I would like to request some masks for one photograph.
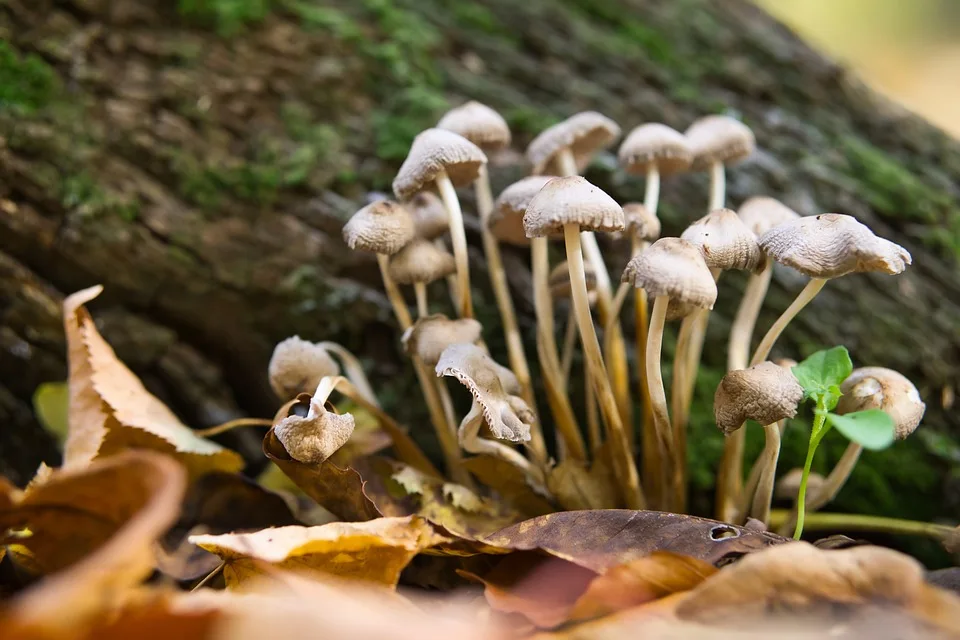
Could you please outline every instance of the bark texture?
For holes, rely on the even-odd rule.
[[[276,405],[265,379],[271,345],[289,335],[340,341],[366,359],[385,404],[412,425],[424,412],[401,399],[415,396],[372,257],[347,251],[339,228],[370,190],[387,189],[413,135],[453,105],[472,97],[502,111],[513,129],[519,150],[543,127],[578,110],[597,109],[628,128],[653,119],[682,130],[700,114],[726,111],[739,115],[757,134],[758,152],[728,174],[730,204],[756,194],[774,195],[803,213],[835,211],[851,214],[912,251],[915,265],[901,277],[850,276],[830,283],[779,342],[777,353],[799,357],[826,346],[847,344],[856,363],[893,367],[914,380],[929,404],[925,429],[958,434],[960,418],[941,407],[941,393],[960,379],[960,143],[873,93],[847,71],[821,56],[759,10],[740,0],[491,0],[447,3],[440,0],[260,1],[227,13],[219,0],[156,2],[147,0],[2,0],[0,9],[0,312],[0,472],[24,482],[42,459],[56,463],[55,447],[32,415],[31,396],[38,383],[66,375],[59,305],[63,295],[98,282],[107,290],[92,308],[106,338],[159,395],[198,428],[242,415],[271,415]],[[710,397],[724,365],[725,339],[745,279],[726,275],[708,336],[692,455],[714,460],[721,446],[710,416]],[[918,440],[884,461],[912,460],[922,478],[882,472],[883,486],[866,476],[860,496],[887,490],[946,495],[945,464],[927,455]],[[688,175],[664,182],[662,211],[665,234],[677,234],[707,207],[707,175]],[[495,354],[504,359],[499,325],[483,267],[475,224],[470,235],[477,303]],[[596,161],[587,176],[623,201],[642,199],[643,183],[616,170],[612,154]],[[508,252],[507,265],[529,344],[533,345],[527,257]],[[801,277],[778,268],[757,330],[764,330],[803,284]],[[519,155],[506,153],[491,164],[495,192],[526,172]],[[884,509],[925,517],[958,509],[937,498],[932,507]],[[230,443],[255,457],[256,437],[249,433]],[[611,242],[607,261],[616,274],[625,258]]]

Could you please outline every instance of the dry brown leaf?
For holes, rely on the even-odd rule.
[[[585,509],[607,509],[615,507],[617,502],[617,490],[607,480],[607,473],[598,463],[589,471],[582,462],[568,458],[552,469],[547,478],[547,487],[555,495],[558,502],[566,509],[572,510]]]
[[[529,486],[525,475],[521,470],[502,459],[486,455],[480,455],[463,460],[464,467],[485,485],[497,492],[499,499],[527,517],[532,517],[552,512],[556,510],[547,499],[540,495]]]
[[[395,586],[401,573],[413,557],[424,550],[449,541],[424,519],[412,516],[400,518],[382,518],[360,523],[332,523],[315,527],[288,526],[263,530],[255,533],[193,536],[189,541],[219,556],[225,563],[224,576],[229,587],[244,587],[253,578],[264,575],[257,563],[264,563],[276,568],[325,574]]]
[[[116,356],[113,350],[98,332],[92,318],[84,305],[99,295],[103,287],[97,286],[73,294],[64,300],[64,320],[68,346],[70,414],[70,428],[64,448],[64,468],[83,467],[96,458],[132,449],[148,449],[172,455],[184,464],[191,478],[213,471],[237,472],[243,467],[243,460],[238,454],[197,435],[177,418],[169,408],[146,390],[141,382]]]
[[[343,412],[350,413],[354,418],[354,429],[348,441],[328,459],[341,468],[350,466],[355,461],[377,453],[390,446],[392,441],[391,437],[380,426],[376,418],[363,408],[348,405],[336,407],[338,413]]]

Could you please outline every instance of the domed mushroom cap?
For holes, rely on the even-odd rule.
[[[829,213],[801,218],[778,225],[761,236],[759,242],[760,247],[775,260],[811,277],[818,278],[833,278],[856,272],[880,272],[892,275],[900,274],[912,261],[912,257],[906,249],[892,242],[878,237],[867,227],[851,216]]]
[[[420,239],[416,239],[393,256],[389,264],[389,272],[392,279],[401,284],[428,283],[454,273],[456,269],[454,256],[448,252],[438,247],[431,241]]]
[[[762,255],[755,236],[742,222],[735,212],[729,209],[719,209],[710,212],[702,218],[694,222],[682,233],[681,238],[698,246],[708,267],[726,270],[755,270],[761,261]]]
[[[593,185],[581,176],[571,176],[552,179],[539,191],[529,203],[523,218],[525,233],[529,238],[562,234],[565,224],[575,224],[585,231],[595,231],[608,232],[622,230],[624,226],[624,214],[619,204],[601,189]]]
[[[478,346],[466,344],[456,344],[449,347],[444,351],[436,365],[436,375],[454,377],[469,390],[475,401],[481,408],[484,419],[495,438],[517,442],[524,442],[530,439],[529,425],[524,423],[513,409],[509,395],[504,388],[495,362]]]
[[[773,361],[776,364],[781,367],[789,370],[798,365],[798,363],[796,360],[789,358],[780,358]]]
[[[406,158],[393,182],[393,191],[400,200],[409,198],[429,185],[441,172],[445,172],[454,186],[465,186],[471,183],[477,178],[480,166],[487,162],[487,158],[481,149],[465,138],[451,131],[433,128],[424,131],[417,135]]]
[[[727,116],[717,115],[710,115],[697,120],[686,130],[685,135],[693,154],[692,169],[703,170],[715,162],[726,164],[732,164],[750,155],[755,147],[755,138],[753,132],[741,122]]]
[[[304,392],[312,393],[323,377],[339,375],[339,366],[323,346],[302,339],[298,336],[291,336],[276,345],[268,366],[268,374],[271,387],[280,400],[287,401]]]
[[[499,241],[518,246],[527,246],[531,243],[524,230],[523,217],[529,203],[545,184],[554,178],[554,176],[531,176],[522,179],[512,184],[502,191],[496,200],[494,208],[488,220],[488,227],[491,232]]]
[[[426,364],[432,367],[436,364],[442,352],[452,344],[472,344],[480,339],[482,332],[482,326],[478,321],[468,318],[451,320],[441,313],[420,318],[409,328],[405,331],[401,339],[404,349],[408,355],[419,357]]]
[[[802,468],[794,468],[777,480],[775,490],[776,497],[783,499],[797,499],[803,472]],[[812,471],[808,476],[806,495],[809,497],[817,494],[825,482],[825,478],[821,475]]]
[[[344,226],[342,232],[343,238],[350,249],[392,255],[413,239],[415,231],[414,221],[407,209],[395,202],[384,200],[378,200],[357,211]]]
[[[759,196],[748,199],[743,203],[738,211],[738,215],[745,226],[758,237],[761,236],[769,230],[781,224],[795,220],[801,217],[797,212],[771,197]]]
[[[840,415],[868,409],[879,409],[887,413],[894,421],[897,439],[904,439],[916,429],[923,417],[925,410],[925,404],[922,400],[916,387],[903,375],[893,370],[880,367],[863,367],[854,370],[851,374],[841,385],[842,395],[836,408],[836,413]]]
[[[795,417],[798,405],[803,397],[803,389],[791,371],[767,361],[746,369],[728,372],[721,381],[715,394],[714,409],[717,425],[726,436],[741,428],[746,419],[752,419],[763,425],[772,424],[782,419]]]
[[[668,175],[686,171],[692,163],[693,155],[685,135],[663,124],[649,123],[634,128],[620,146],[618,155],[620,163],[628,173],[644,174],[652,167],[656,167],[661,175]]]
[[[625,235],[634,237],[641,241],[652,242],[659,238],[661,231],[661,223],[658,217],[654,214],[642,203],[628,203],[622,206],[624,212],[625,222]]]
[[[449,229],[449,217],[441,199],[434,193],[428,190],[419,192],[407,202],[406,206],[411,213],[414,223],[416,237],[432,240],[445,234]]]
[[[570,148],[574,156],[579,171],[585,169],[595,154],[615,140],[621,133],[619,126],[609,118],[593,111],[579,113],[541,132],[529,145],[526,151],[526,156],[533,166],[533,173],[559,173],[555,155],[565,148]]]
[[[650,297],[668,296],[672,301],[701,308],[712,308],[717,298],[717,290],[716,283],[698,248],[686,240],[671,237],[659,239],[632,259],[627,265],[621,278],[621,282],[633,282],[634,287],[645,289]]]
[[[462,136],[485,151],[497,150],[510,144],[511,136],[509,128],[502,116],[493,109],[481,103],[474,101],[470,101],[460,106],[453,108],[444,115],[437,124],[437,128],[451,131]]]
[[[325,409],[322,402],[313,397],[310,402],[310,407],[306,417],[291,415],[278,422],[273,429],[275,435],[293,459],[306,464],[318,464],[323,462],[343,446],[350,438],[353,433],[355,425],[354,417],[350,414],[340,415]]]
[[[564,261],[557,264],[551,271],[548,277],[548,284],[552,298],[569,298],[571,294],[570,274],[569,273],[568,262]],[[597,282],[596,272],[591,264],[585,262],[584,267],[585,277],[588,293],[595,291]]]

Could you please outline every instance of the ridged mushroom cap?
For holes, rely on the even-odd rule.
[[[487,158],[481,149],[465,138],[453,132],[442,129],[432,128],[424,131],[417,135],[406,158],[393,182],[393,190],[398,199],[407,199],[431,184],[444,171],[454,186],[465,186],[470,184],[477,178],[480,166],[487,162]]]
[[[593,111],[585,111],[577,114],[541,132],[527,147],[526,155],[533,167],[533,172],[539,174],[560,174],[558,165],[555,161],[558,153],[562,150],[568,148],[572,151],[578,170],[583,171],[596,153],[614,141],[621,133],[619,126],[609,118]]]
[[[470,101],[462,105],[454,108],[444,115],[437,124],[437,128],[451,131],[462,136],[485,151],[491,151],[500,149],[510,144],[511,138],[509,127],[501,115],[493,109],[481,103],[474,101]]]
[[[699,250],[695,245],[683,239],[670,237],[659,239],[632,259],[627,265],[621,278],[622,282],[632,282],[635,287],[645,289],[649,297],[667,296],[683,305],[712,309],[717,297],[716,283]]]
[[[326,410],[322,402],[315,398],[311,398],[307,416],[290,415],[279,421],[273,428],[274,434],[293,459],[306,464],[319,464],[325,461],[344,445],[350,439],[355,427],[354,417],[350,414],[339,414]]]
[[[413,239],[415,232],[414,221],[409,211],[398,203],[386,200],[378,200],[358,210],[344,226],[342,232],[343,239],[350,249],[392,255]]]
[[[724,270],[743,270],[754,271],[761,263],[762,255],[755,234],[746,227],[736,213],[729,209],[717,209],[694,222],[682,233],[681,238],[698,246],[708,267]]]
[[[296,336],[292,336],[280,342],[276,345],[268,366],[268,376],[271,387],[280,400],[286,401],[296,397],[300,393],[314,393],[322,377],[339,375],[339,366],[324,347]]]
[[[661,229],[661,223],[658,217],[649,210],[644,204],[635,202],[623,204],[625,223],[624,236],[635,237],[639,240],[652,243],[660,237]]]
[[[444,235],[449,229],[449,217],[441,199],[433,191],[426,190],[419,192],[405,203],[413,218],[416,237],[432,240]]]
[[[557,264],[551,271],[548,277],[548,284],[552,298],[569,298],[572,292],[568,264],[565,260]],[[597,284],[597,278],[596,273],[592,265],[588,262],[584,262],[585,279],[587,287],[588,293],[594,292]]]
[[[679,132],[666,125],[658,123],[649,123],[633,128],[619,148],[618,156],[621,166],[629,173],[644,174],[652,167],[656,167],[661,175],[669,175],[686,171],[692,163],[693,155],[686,137]]]
[[[523,218],[523,222],[526,235],[531,238],[562,234],[565,224],[576,224],[584,231],[594,231],[609,232],[622,230],[624,226],[624,214],[619,204],[601,189],[588,182],[585,178],[578,176],[553,178],[546,184],[529,203]]]
[[[456,269],[454,256],[431,241],[419,238],[414,240],[392,257],[389,264],[389,272],[392,279],[400,284],[429,283],[454,273]]]
[[[468,389],[481,410],[485,420],[494,438],[516,442],[525,442],[531,439],[529,425],[523,422],[514,410],[510,396],[504,388],[496,363],[478,346],[467,344],[457,344],[449,346],[442,354],[435,368],[437,376],[447,376],[455,378]]]
[[[405,331],[401,339],[404,349],[408,355],[416,356],[428,366],[435,366],[442,352],[451,345],[464,343],[471,344],[479,340],[482,333],[482,325],[477,321],[471,318],[451,319],[442,314],[435,314],[419,318],[410,328]]]
[[[777,365],[767,360],[747,369],[731,371],[724,376],[717,389],[714,401],[714,409],[717,425],[726,436],[740,428],[747,419],[752,419],[763,425],[772,424],[782,419],[795,417],[798,406],[803,397],[803,389],[791,371]]]
[[[783,499],[791,499],[796,500],[799,490],[802,478],[803,468],[793,468],[776,481],[775,492],[776,497]],[[824,483],[825,479],[822,475],[812,471],[808,476],[806,494],[808,497],[817,494]]]
[[[692,169],[697,171],[705,169],[715,162],[721,162],[726,165],[733,164],[751,154],[755,147],[755,138],[751,129],[741,122],[728,116],[710,115],[697,120],[686,130],[685,135],[693,155]]]
[[[554,178],[554,176],[530,176],[513,183],[501,192],[488,219],[488,228],[499,241],[518,246],[527,246],[531,243],[524,230],[523,218],[529,203],[545,184]]]
[[[775,260],[811,277],[818,278],[833,278],[856,272],[880,272],[892,275],[900,274],[913,260],[907,249],[875,235],[869,228],[850,216],[839,214],[829,213],[805,217],[778,225],[761,236],[759,242],[760,247]]]
[[[781,224],[795,220],[801,217],[797,212],[773,198],[764,196],[757,196],[749,199],[743,203],[738,211],[738,215],[745,226],[758,237],[762,236],[767,231]]]
[[[925,414],[925,404],[922,400],[916,387],[903,375],[893,370],[880,367],[863,367],[854,370],[851,374],[841,385],[842,395],[836,408],[836,413],[840,415],[868,409],[879,409],[887,413],[894,420],[897,439],[904,439],[914,432]]]

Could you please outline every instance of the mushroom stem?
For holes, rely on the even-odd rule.
[[[626,432],[606,371],[599,343],[590,312],[581,245],[581,233],[577,224],[565,224],[564,235],[571,285],[571,295],[587,367],[587,374],[591,378],[612,447],[612,456],[615,470],[623,483],[623,492],[628,508],[645,509],[645,502],[640,485],[638,473],[632,457]]]
[[[533,412],[537,414],[535,398],[532,386],[528,362],[526,358],[506,275],[503,265],[497,239],[488,229],[487,222],[494,205],[488,173],[486,165],[482,165],[477,179],[474,183],[483,242],[491,285],[502,321],[510,366],[517,378],[521,388],[521,396]],[[531,427],[531,437],[530,446],[539,460],[546,460],[547,453],[542,431],[538,420]]]
[[[660,175],[658,167],[654,164],[651,164],[647,171],[646,178],[644,205],[651,214],[655,216],[657,212],[660,188]]]
[[[389,255],[377,253],[377,258],[385,290],[394,312],[402,330],[405,330],[412,325],[412,319],[408,309],[400,291],[397,285],[389,274]]]
[[[812,278],[791,304],[781,315],[770,328],[758,346],[751,359],[750,364],[752,366],[767,359],[776,341],[789,323],[819,292],[826,283],[827,279]]]
[[[586,412],[588,439],[591,451],[596,454],[603,442],[597,407],[597,402],[594,388],[589,376],[585,376],[584,381],[584,392]]]
[[[426,284],[423,282],[414,282],[414,288],[416,299],[418,312],[418,316],[422,318],[429,315],[427,300],[427,293]]]
[[[710,167],[710,175],[711,185],[708,212],[723,208],[725,203],[725,193],[726,189],[724,164],[720,161],[713,161]]]
[[[575,312],[572,303],[569,308],[567,322],[565,328],[565,332],[561,358],[561,365],[563,373],[563,378],[566,388],[572,368],[572,363],[574,352],[576,336],[576,327]]]
[[[445,278],[448,286],[448,294],[454,309],[459,309],[459,299],[457,291],[457,273],[447,275]],[[443,238],[439,237],[434,239],[434,245],[444,253],[448,253],[449,251]]]
[[[480,455],[489,455],[503,460],[523,472],[533,486],[542,491],[547,492],[542,471],[517,451],[501,442],[481,437],[479,432],[484,422],[482,412],[474,407],[464,418],[459,427],[459,440],[464,450],[468,452]]]
[[[851,441],[838,462],[825,479],[818,491],[806,499],[805,506],[808,513],[818,510],[833,500],[848,480],[863,450],[862,446]],[[787,531],[795,526],[797,517],[797,507],[795,507],[789,519],[782,528]]]
[[[473,310],[470,287],[468,250],[461,208],[454,186],[445,172],[441,172],[435,179],[440,195],[448,214],[452,246],[457,268],[457,287],[456,296],[459,303],[458,308],[458,316],[465,318],[473,318]]]
[[[752,465],[742,493],[738,494],[740,500],[734,507],[728,522],[741,523],[746,520],[747,516],[752,515],[750,511],[760,480],[761,473],[764,469],[763,465],[765,449]],[[778,439],[782,437],[783,432],[785,425],[785,420],[777,421]],[[742,428],[733,433],[743,431]]]
[[[764,448],[758,461],[760,470],[755,492],[749,512],[750,516],[766,524],[769,518],[774,487],[776,470],[780,449],[780,431],[777,423],[764,425],[765,443]]]
[[[439,393],[440,384],[418,357],[413,356],[414,368],[428,408],[432,423],[444,457],[447,468],[447,472],[454,481],[469,487],[475,486],[472,479],[462,464],[462,459],[459,445],[455,434],[457,426],[452,411],[446,412]]]
[[[549,274],[549,262],[547,238],[532,238],[531,243],[531,268],[534,291],[534,302],[538,336],[537,341],[538,357],[550,407],[559,436],[564,442],[565,450],[570,457],[577,460],[586,460],[586,450],[576,419],[565,390],[566,386],[557,351],[554,333],[553,310],[548,282]]]
[[[948,539],[957,532],[954,528],[939,524],[860,514],[835,513],[809,514],[806,520],[805,530],[838,530],[927,536],[942,541]],[[772,510],[769,524],[780,529],[792,515],[788,510]]]
[[[324,341],[317,345],[332,353],[338,358],[347,378],[352,384],[364,397],[368,402],[378,407],[380,406],[378,401],[361,364],[358,358],[350,351],[338,343],[329,341]]]
[[[657,296],[654,301],[651,315],[646,347],[646,381],[653,418],[654,433],[656,434],[657,454],[663,464],[659,465],[660,471],[661,503],[658,508],[669,510],[672,497],[670,489],[672,485],[671,474],[675,456],[673,439],[661,369],[662,340],[667,309],[669,302],[669,296]]]

